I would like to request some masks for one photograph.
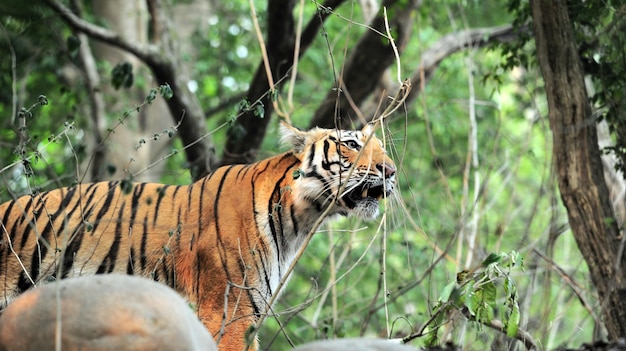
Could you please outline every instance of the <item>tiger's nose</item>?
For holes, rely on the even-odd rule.
[[[388,163],[383,163],[381,164],[377,164],[376,168],[381,172],[384,174],[385,178],[390,178],[395,175],[396,171],[396,167]]]

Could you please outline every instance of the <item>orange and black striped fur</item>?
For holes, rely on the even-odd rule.
[[[117,272],[151,277],[176,289],[197,309],[197,315],[218,341],[221,350],[240,350],[244,348],[244,333],[266,310],[266,305],[315,222],[329,205],[333,204],[330,215],[356,215],[364,219],[374,219],[379,213],[379,200],[393,192],[395,184],[395,166],[368,125],[361,132],[320,129],[305,131],[282,125],[283,140],[292,146],[291,151],[252,164],[226,166],[188,186],[177,186],[147,183],[130,184],[127,188],[117,181],[78,185],[27,196],[0,205],[1,235],[0,280],[3,305],[35,284],[72,276]]]

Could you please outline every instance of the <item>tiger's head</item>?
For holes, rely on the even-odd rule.
[[[396,185],[396,168],[394,163],[388,156],[381,141],[373,133],[373,127],[367,124],[361,131],[314,128],[308,131],[302,131],[285,123],[281,123],[282,140],[292,146],[295,155],[301,162],[300,169],[294,173],[294,189],[297,198],[313,204],[320,210],[324,210],[334,199],[336,203],[329,214],[354,215],[366,220],[375,219],[379,213],[379,201],[391,195]]]

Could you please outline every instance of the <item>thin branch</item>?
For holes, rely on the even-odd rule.
[[[406,104],[410,104],[417,98],[424,88],[441,62],[453,54],[469,47],[475,48],[479,48],[491,45],[496,42],[509,42],[519,37],[520,31],[526,31],[528,28],[515,29],[510,25],[495,27],[470,29],[456,32],[446,35],[441,38],[422,54],[422,59],[411,75],[410,79],[410,84],[414,87],[407,97]],[[366,116],[373,116],[377,108],[384,108],[391,103],[388,99],[382,101],[383,106],[379,106],[379,97],[383,91],[396,91],[399,85],[380,80],[377,88],[379,92],[374,92],[371,96],[375,101],[368,101],[366,105],[362,108],[363,112]]]
[[[56,0],[42,0],[60,15],[63,20],[74,29],[87,35],[92,38],[106,42],[106,43],[131,53],[141,59],[146,60],[158,53],[158,48],[154,46],[142,46],[126,41],[116,33],[108,30],[105,28],[95,25],[82,19],[72,12],[69,8],[65,7],[62,3]]]
[[[301,57],[309,46],[313,43],[314,39],[319,37],[320,30],[324,22],[332,13],[332,11],[323,11],[319,10],[313,16],[303,31],[301,36],[300,57]],[[321,4],[317,4],[318,9],[334,9],[340,6],[345,0],[328,0]]]

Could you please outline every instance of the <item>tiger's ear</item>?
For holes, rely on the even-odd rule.
[[[367,137],[368,136],[374,133],[374,125],[370,123],[366,123],[361,130],[362,134]]]
[[[303,151],[305,147],[308,133],[290,125],[284,121],[281,121],[280,123],[281,143],[288,146],[293,148],[296,153],[299,153]]]

